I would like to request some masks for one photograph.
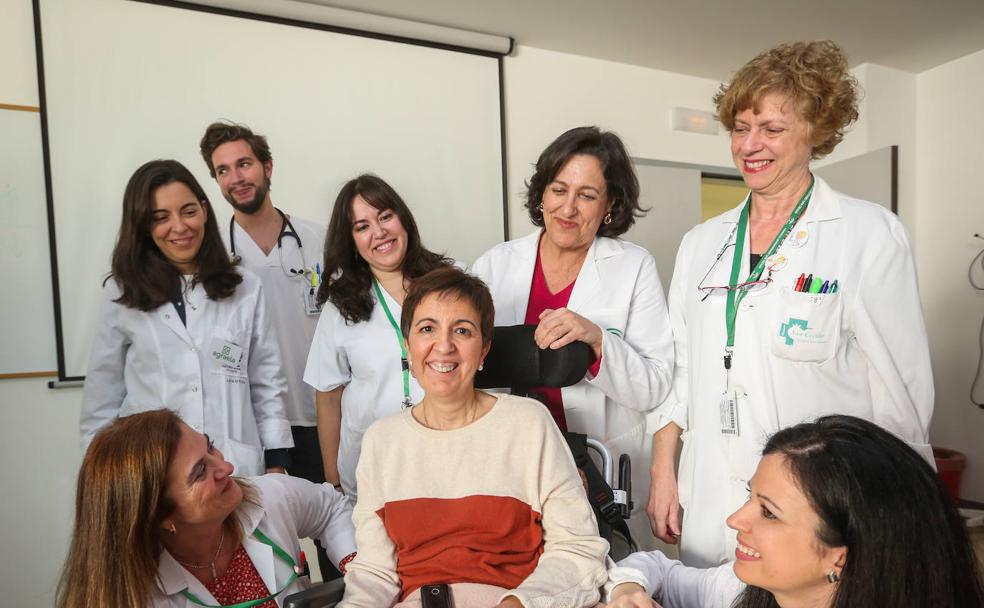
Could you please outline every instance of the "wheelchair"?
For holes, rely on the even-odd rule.
[[[576,342],[555,350],[537,348],[533,336],[536,327],[531,325],[495,327],[491,350],[485,360],[484,369],[476,374],[475,387],[481,389],[508,389],[511,394],[536,398],[536,394],[529,392],[532,387],[560,388],[573,385],[583,379],[594,358],[590,347],[582,342]],[[567,432],[566,438],[577,466],[586,476],[589,501],[595,514],[601,536],[611,543],[617,535],[625,541],[618,553],[612,552],[611,557],[616,561],[636,549],[625,521],[630,516],[633,506],[631,498],[631,461],[627,454],[620,455],[617,467],[609,450],[602,442],[582,434]],[[332,608],[342,599],[344,592],[344,579],[338,579],[289,596],[284,599],[284,608]],[[589,450],[597,456],[597,461],[589,455]]]

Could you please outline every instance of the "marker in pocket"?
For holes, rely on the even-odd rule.
[[[796,280],[792,291],[802,293],[820,294],[835,293],[838,291],[838,280],[826,280],[819,276],[815,276],[811,273],[809,274],[803,273]]]

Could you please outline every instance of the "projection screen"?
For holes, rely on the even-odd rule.
[[[107,274],[121,214],[122,193],[127,180],[138,165],[153,158],[175,158],[190,168],[205,188],[224,232],[231,213],[197,151],[204,128],[218,118],[244,123],[268,137],[273,154],[272,199],[286,212],[327,223],[340,184],[362,172],[376,173],[391,183],[413,209],[426,246],[468,263],[505,235],[500,68],[499,57],[403,43],[168,5],[119,0],[41,0],[46,120],[51,181],[49,194],[57,253],[56,315],[60,318],[59,374],[62,380],[81,377],[86,371],[88,352],[98,313],[101,283]]]

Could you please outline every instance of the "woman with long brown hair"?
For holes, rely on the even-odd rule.
[[[175,160],[153,160],[141,166],[131,177],[124,193],[122,219],[109,277],[105,280],[103,306],[92,345],[79,423],[84,447],[96,432],[115,418],[162,407],[173,409],[195,431],[208,433],[241,475],[257,475],[269,470],[282,472],[293,440],[284,405],[285,384],[279,350],[267,314],[259,279],[247,270],[234,267],[224,249],[208,199],[192,173]]]
[[[297,575],[302,563],[298,538],[320,538],[333,561],[343,569],[355,552],[350,506],[344,497],[325,484],[315,485],[303,479],[274,474],[248,479],[231,477],[232,466],[207,436],[194,431],[171,410],[161,409],[118,419],[96,435],[85,456],[78,477],[74,531],[57,596],[57,608],[87,608],[184,607],[200,605],[226,605],[264,598],[263,608],[278,605],[283,597],[306,587],[307,579]]]
[[[424,393],[411,375],[398,325],[409,281],[453,261],[424,247],[411,211],[397,192],[384,180],[368,173],[346,182],[336,198],[325,243],[324,278],[318,293],[318,303],[324,305],[309,355],[303,380],[316,389],[319,437],[327,479],[356,501],[355,473],[364,432],[376,420],[420,400]]]

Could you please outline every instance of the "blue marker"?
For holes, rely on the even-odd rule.
[[[824,294],[828,293],[828,291],[830,284],[829,280],[825,280],[819,292],[819,293]]]
[[[321,281],[321,273],[320,262],[319,262],[317,263],[316,264],[316,271],[318,279],[318,283],[322,282]]]

